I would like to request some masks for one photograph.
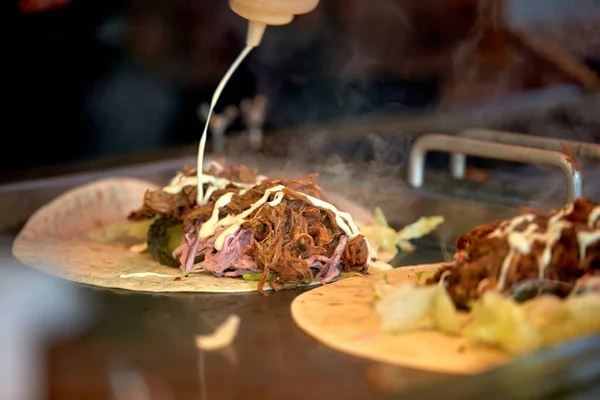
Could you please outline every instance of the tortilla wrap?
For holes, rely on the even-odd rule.
[[[240,278],[216,277],[209,273],[195,273],[185,277],[179,269],[161,265],[146,253],[140,254],[129,250],[133,242],[124,239],[108,240],[104,234],[96,234],[112,224],[125,223],[130,212],[139,207],[147,189],[158,189],[156,185],[148,181],[132,178],[110,178],[97,181],[69,190],[35,212],[27,222],[13,243],[13,254],[23,263],[46,273],[76,282],[109,288],[154,292],[248,292],[257,290],[257,282],[244,280]],[[336,195],[335,200],[339,207],[351,213],[355,212],[363,217],[370,214],[360,207]],[[151,276],[120,277],[121,275],[145,273]],[[264,290],[271,290],[267,283]],[[315,280],[311,285],[321,284]]]
[[[482,372],[507,362],[509,357],[499,350],[471,345],[465,338],[448,336],[436,331],[421,331],[398,334],[385,334],[379,332],[380,320],[373,305],[374,295],[371,285],[383,278],[380,274],[370,276],[348,278],[304,293],[294,299],[291,306],[292,317],[299,327],[309,335],[328,346],[344,353],[386,363],[437,372],[456,374],[473,374]],[[417,275],[421,273],[429,274],[434,272],[440,267],[439,263],[418,266],[397,268],[386,272],[389,282],[418,281]]]

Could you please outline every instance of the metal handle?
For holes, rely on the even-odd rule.
[[[457,135],[460,137],[464,137],[505,144],[516,145],[533,148],[563,152],[563,145],[575,152],[581,157],[592,158],[600,160],[600,145],[576,141],[554,139],[520,134],[509,132],[478,128],[473,128],[464,130]],[[451,156],[451,175],[456,179],[464,179],[466,170],[466,157],[464,154],[454,153]]]
[[[581,172],[574,167],[567,155],[559,152],[483,141],[441,134],[427,134],[418,138],[412,146],[409,163],[408,180],[410,185],[417,188],[422,187],[424,179],[425,159],[426,153],[430,151],[440,151],[457,153],[462,156],[469,155],[501,160],[542,165],[554,166],[560,169],[565,176],[567,185],[567,202],[571,202],[575,199],[582,197],[583,185]]]

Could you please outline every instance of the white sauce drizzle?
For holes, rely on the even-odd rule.
[[[200,231],[200,237],[205,238],[213,234],[218,226],[218,217],[220,208],[225,206],[230,203],[233,196],[233,192],[229,192],[219,197],[215,203],[211,216],[207,221],[202,224]]]
[[[209,185],[205,193],[201,204],[206,204],[210,199],[210,198],[214,192],[219,188],[213,185]]]
[[[588,227],[593,228],[594,228],[596,223],[600,217],[600,206],[597,206],[593,208],[588,217]]]
[[[544,243],[544,249],[538,260],[539,279],[543,279],[545,275],[545,271],[551,262],[552,256],[552,250],[554,246],[561,238],[563,230],[572,226],[572,222],[561,220],[566,216],[570,215],[574,209],[574,204],[569,204],[550,218],[545,232],[539,232],[539,226],[535,224],[531,224],[524,229],[526,230],[519,232],[515,232],[516,227],[525,222],[532,222],[536,216],[532,214],[526,214],[513,218],[509,223],[503,224],[494,231],[487,237],[500,237],[505,236],[509,246],[509,252],[503,261],[498,279],[498,290],[502,290],[506,282],[507,275],[514,257],[517,252],[521,254],[527,255],[531,253],[533,244],[536,240]],[[590,232],[578,232],[577,237],[579,245],[580,257],[580,262],[583,262],[588,247],[592,244],[600,240],[600,231],[592,231]],[[600,206],[594,209],[588,218],[588,226],[593,227],[596,221],[600,216]]]
[[[243,194],[250,188],[267,179],[264,175],[258,176],[256,182],[252,184],[235,183],[225,179],[203,174],[203,166],[207,132],[211,116],[225,86],[235,71],[254,47],[246,46],[227,71],[218,85],[213,95],[198,149],[197,162],[197,177],[187,177],[180,173],[175,176],[168,185],[162,190],[171,194],[179,194],[185,186],[197,186],[197,204],[206,204],[215,191],[223,188],[232,183],[241,188],[239,195]],[[275,193],[274,199],[267,203],[273,207],[280,204],[284,196],[282,191],[285,187],[280,185],[267,189],[262,197],[243,212],[237,215],[229,215],[218,221],[219,208],[226,206],[231,200],[234,193],[223,194],[216,202],[210,218],[202,226],[199,233],[202,240],[214,234],[218,226],[228,226],[215,240],[215,250],[221,250],[226,237],[238,230],[248,216],[258,208],[266,203],[271,194]],[[352,239],[360,233],[350,214],[338,210],[331,204],[303,193],[302,194],[315,206],[326,209],[334,213],[336,221],[341,230]],[[368,250],[367,266],[378,256],[369,242],[365,239]],[[151,273],[122,274],[121,277],[142,276],[171,276]],[[203,192],[203,183],[210,183],[206,193]],[[217,168],[224,169],[221,165],[215,162]]]
[[[254,47],[246,46],[227,71],[218,85],[213,95],[198,149],[197,162],[197,177],[187,177],[180,173],[173,178],[169,185],[164,187],[163,191],[172,194],[178,194],[186,186],[197,185],[197,201],[199,205],[207,203],[214,192],[232,183],[241,188],[240,194],[245,193],[247,189],[259,184],[267,178],[263,176],[258,176],[255,184],[243,184],[208,175],[204,175],[203,168],[206,140],[210,119],[220,96],[225,86],[235,71]],[[248,209],[238,215],[229,215],[218,221],[219,209],[231,201],[232,194],[226,194],[218,199],[209,220],[204,223],[199,233],[202,239],[215,233],[217,226],[228,226],[215,240],[215,249],[220,251],[227,236],[236,232],[248,216],[259,207],[265,204],[272,193],[276,193],[269,205],[275,207],[283,200],[283,184],[266,190],[264,195]],[[352,239],[360,233],[350,214],[337,210],[332,204],[302,193],[313,205],[332,211],[340,228]],[[373,248],[365,238],[368,250],[367,266],[377,255]],[[210,183],[210,184],[205,194],[203,183]],[[217,168],[222,167],[217,162]]]
[[[203,179],[203,163],[205,148],[207,132],[211,116],[222,92],[225,86],[235,71],[253,48],[253,46],[246,46],[227,71],[218,85],[213,95],[204,128],[198,148],[197,165],[197,201],[200,205],[204,199],[203,186],[202,187]]]
[[[487,278],[483,278],[479,283],[477,289],[477,293],[482,293],[486,288],[489,283],[489,279]]]
[[[498,281],[498,285],[497,290],[501,291],[505,283],[506,277],[513,258],[515,254],[515,249],[511,248],[508,253],[503,262],[501,266],[501,270],[500,275]]]
[[[139,272],[141,273],[136,273],[122,274],[118,277],[123,278],[144,277],[154,276],[155,277],[173,277],[173,275],[160,274],[151,272]]]
[[[329,210],[333,212],[335,216],[336,222],[341,229],[351,238],[355,237],[360,233],[352,218],[348,213],[337,210],[337,208],[331,204],[306,194],[302,193],[314,206]]]
[[[214,247],[218,251],[222,249],[225,239],[230,235],[235,233],[246,220],[246,218],[264,204],[274,207],[280,204],[284,197],[285,185],[277,185],[266,190],[262,197],[241,213],[236,215],[227,215],[219,221],[218,217],[220,209],[230,203],[233,196],[232,191],[221,196],[216,201],[211,216],[207,221],[203,223],[199,233],[201,239],[205,239],[215,234],[217,227],[221,226],[226,227],[215,239]],[[352,238],[360,234],[359,230],[350,214],[339,210],[331,204],[311,196],[304,193],[299,193],[303,196],[314,206],[331,211],[335,215],[336,222],[342,231],[350,238]],[[188,185],[189,177],[176,177],[167,188],[171,193]],[[370,265],[373,259],[377,257],[376,252],[365,237],[368,251],[368,256],[367,265]],[[220,188],[227,185],[228,181],[224,179],[212,177]],[[275,195],[269,203],[268,200],[271,195]],[[211,178],[210,176],[205,176],[205,180]]]
[[[587,248],[592,244],[600,240],[600,231],[588,231],[584,232],[577,232],[577,238],[579,243],[580,251],[580,265],[582,264],[586,256]]]
[[[268,203],[271,207],[274,207],[280,204],[284,196],[284,193],[282,192],[278,192],[272,201]]]
[[[514,218],[508,223],[504,223],[498,228],[496,230],[489,234],[489,237],[501,237],[505,235],[507,231],[513,231],[516,227],[525,222],[531,222],[536,216],[532,214],[524,214]]]
[[[178,173],[171,181],[168,186],[163,187],[162,191],[172,194],[179,194],[185,186],[198,186],[198,178],[194,176],[187,176],[187,177],[180,173]],[[234,184],[239,187],[246,188],[250,188],[256,185],[258,183],[245,183],[229,181],[230,180],[209,175],[202,175],[199,179],[201,183],[208,183],[219,188],[224,188],[229,184]],[[201,202],[200,204],[205,204]]]
[[[261,206],[266,203],[271,194],[282,190],[286,187],[282,185],[278,185],[265,190],[265,191],[262,197],[254,203],[247,209],[238,215],[229,215],[218,221],[216,226],[229,226],[225,230],[216,237],[214,246],[217,251],[221,250],[225,239],[229,235],[235,233],[243,223],[248,216]],[[214,235],[214,231],[210,233]]]

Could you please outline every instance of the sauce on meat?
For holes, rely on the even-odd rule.
[[[502,291],[506,282],[506,278],[514,257],[518,253],[527,255],[531,253],[534,241],[544,243],[544,249],[537,261],[540,280],[544,278],[546,270],[552,259],[552,252],[555,245],[561,238],[564,230],[573,226],[572,223],[563,219],[571,214],[574,208],[573,204],[569,204],[551,217],[544,232],[541,231],[541,227],[532,222],[535,218],[535,214],[525,214],[514,218],[509,222],[501,224],[497,229],[490,233],[488,237],[505,237],[509,246],[509,251],[502,263],[498,280],[498,290]],[[579,247],[580,262],[583,262],[588,247],[600,240],[600,229],[590,231],[584,231],[576,233]],[[600,215],[600,206],[596,206],[590,213],[588,217],[588,226],[593,229]],[[525,223],[530,223],[523,231],[516,231],[517,227]]]

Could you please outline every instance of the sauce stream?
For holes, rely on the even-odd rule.
[[[211,102],[210,107],[205,123],[204,129],[199,143],[197,159],[197,200],[198,204],[203,204],[204,198],[203,187],[202,182],[203,171],[204,151],[205,153],[206,138],[210,120],[215,107],[222,92],[226,84],[242,62],[254,47],[250,46],[246,46],[239,55],[227,71],[219,83],[213,95]]]

